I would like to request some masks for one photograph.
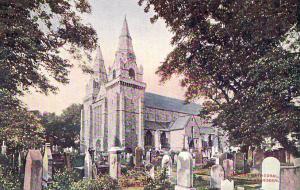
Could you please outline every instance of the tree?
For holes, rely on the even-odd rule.
[[[13,94],[23,94],[24,91],[29,91],[30,86],[34,88],[38,91],[44,93],[53,92],[57,91],[57,87],[49,82],[52,80],[62,83],[67,83],[69,70],[72,65],[67,58],[63,57],[63,53],[67,52],[75,57],[80,58],[79,50],[93,50],[96,46],[97,39],[95,30],[90,26],[82,23],[81,14],[90,13],[91,9],[87,0],[26,0],[18,1],[5,0],[0,2],[0,22],[1,26],[0,35],[0,72],[6,74],[0,76],[0,89],[4,89]]]
[[[42,118],[43,124],[45,128],[46,140],[62,147],[78,147],[79,145],[80,127],[81,117],[80,119],[81,113],[82,105],[78,104],[72,104],[72,105],[63,110],[62,114],[60,116],[56,116],[55,113],[47,113],[43,114]]]
[[[298,1],[292,0],[283,1],[277,0],[257,1],[247,0],[243,1],[225,0],[184,0],[180,1],[164,0],[140,0],[139,4],[145,7],[145,11],[154,10],[156,15],[150,21],[154,22],[159,18],[163,18],[174,35],[171,42],[174,48],[157,71],[163,83],[175,74],[184,76],[181,85],[187,88],[186,94],[187,102],[203,96],[208,98],[201,113],[207,116],[218,115],[212,122],[228,132],[232,145],[259,146],[265,143],[266,139],[278,142],[289,151],[295,155],[299,153],[295,146],[295,139],[288,138],[289,134],[300,131],[300,109],[294,102],[300,93],[299,34],[298,16],[300,12]]]

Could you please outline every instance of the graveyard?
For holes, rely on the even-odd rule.
[[[260,149],[254,150],[250,149],[248,153],[236,152],[226,152],[219,155],[212,163],[202,158],[201,154],[194,153],[200,150],[185,150],[176,153],[165,150],[161,151],[155,150],[149,150],[145,152],[142,148],[137,147],[134,153],[129,153],[119,147],[113,147],[107,152],[95,153],[93,150],[87,151],[83,154],[71,147],[62,149],[47,142],[42,148],[19,152],[18,154],[9,154],[4,141],[1,148],[1,169],[7,172],[8,176],[1,177],[1,181],[3,178],[16,180],[11,184],[6,184],[4,189],[12,189],[39,190],[43,189],[52,190],[64,189],[68,190],[83,189],[144,189],[148,190],[153,189],[191,189],[207,190],[211,189],[232,190],[236,189],[241,190],[257,190],[261,189],[270,190],[298,190],[300,187],[300,158],[293,158],[284,151],[265,152]],[[7,165],[3,165],[5,160]]]
[[[265,1],[203,0],[1,0],[0,7],[0,190],[300,190],[300,1],[269,0]]]

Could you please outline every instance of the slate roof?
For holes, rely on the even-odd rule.
[[[159,95],[157,94],[146,92],[145,95],[145,106],[148,107],[156,108],[166,110],[172,111],[181,112],[189,114],[198,114],[201,108],[201,106],[197,104],[193,103],[185,104],[183,100],[181,100],[164,96]]]
[[[169,127],[170,123],[171,122],[161,122],[151,121],[145,120],[145,129],[155,130],[160,129],[167,129]]]
[[[184,129],[184,128],[187,124],[189,120],[191,117],[192,116],[183,116],[185,117],[180,117],[176,119],[174,123],[171,124],[169,129],[171,130],[175,130]]]

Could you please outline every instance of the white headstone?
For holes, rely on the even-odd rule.
[[[153,180],[155,177],[155,170],[153,165],[150,169],[149,174],[150,172],[150,176]]]
[[[186,152],[182,152],[178,155],[177,166],[177,185],[175,186],[175,190],[187,189],[186,190],[194,189],[193,186],[193,173],[192,169],[193,167],[193,160],[192,156],[189,152],[185,151]]]
[[[109,151],[109,173],[110,177],[115,178],[113,179],[118,179],[121,175],[121,165],[120,160],[122,149],[118,147],[112,147]]]
[[[90,155],[87,149],[86,149],[85,153],[84,166],[84,177],[85,179],[92,178],[92,160]]]
[[[164,155],[162,159],[162,164],[161,162],[162,166],[161,164],[162,169],[166,169],[166,174],[170,177],[171,177],[172,167],[172,160],[170,156],[168,155]]]
[[[174,156],[174,164],[177,164],[178,156],[176,153]]]
[[[228,179],[224,180],[221,180],[221,190],[234,190],[234,181],[233,180],[229,181]]]
[[[280,184],[280,164],[279,160],[273,157],[268,157],[264,159],[262,163],[262,189],[265,190],[279,190]]]
[[[221,188],[221,180],[224,180],[224,170],[221,165],[215,165],[213,166],[212,166],[210,174],[210,188]]]
[[[46,142],[45,149],[43,160],[43,186],[47,187],[47,184],[52,181],[52,164],[53,162],[52,155],[50,147],[50,145],[51,144],[47,143]]]
[[[2,155],[6,155],[7,150],[7,146],[5,145],[5,141],[3,141],[1,148],[1,153]]]
[[[296,167],[300,166],[300,158],[295,158],[293,162],[294,166]]]

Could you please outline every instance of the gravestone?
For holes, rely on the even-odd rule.
[[[126,158],[127,162],[129,167],[134,167],[134,158],[132,153],[127,153]]]
[[[247,163],[249,167],[252,167],[253,163],[253,152],[251,148],[252,147],[249,147],[248,152]]]
[[[21,163],[23,163],[21,155],[21,154],[19,151],[18,158],[18,169],[19,175],[22,174],[23,166],[23,164]]]
[[[245,171],[245,157],[244,153],[239,152],[235,154],[234,157],[234,169],[236,173],[244,173]]]
[[[295,158],[293,162],[293,163],[295,167],[299,167],[300,165],[300,158]]]
[[[234,169],[233,166],[233,161],[228,159],[225,159],[223,162],[223,166],[225,174],[224,178],[225,176],[225,180],[226,179],[230,178],[233,174]]]
[[[90,155],[87,149],[85,152],[84,167],[84,179],[88,179],[92,178],[92,160]]]
[[[202,152],[198,151],[195,153],[195,161],[196,165],[198,165],[202,164],[203,157],[202,156]]]
[[[24,180],[24,190],[41,190],[42,188],[42,175],[43,165],[42,161],[43,159],[40,151],[38,150],[29,150],[29,151],[26,158],[25,175]]]
[[[229,181],[228,179],[224,180],[221,180],[221,190],[234,190],[234,181],[233,180]]]
[[[71,160],[71,156],[70,152],[64,152],[64,160],[67,170],[72,170]]]
[[[178,155],[177,168],[177,183],[175,187],[175,190],[193,190],[196,188],[193,188],[193,176],[192,165],[193,160],[192,156],[189,152],[185,151],[183,152],[182,152]]]
[[[153,180],[155,177],[155,167],[152,165],[149,172],[150,174],[150,176]]]
[[[213,166],[212,167],[210,173],[210,188],[221,188],[221,180],[224,180],[224,170],[221,165],[215,165]]]
[[[43,160],[43,181],[42,183],[44,187],[47,187],[48,184],[52,182],[52,176],[53,160],[52,155],[50,147],[50,143],[46,143],[45,146],[45,150]]]
[[[109,175],[114,179],[118,179],[121,175],[121,164],[120,160],[122,149],[118,147],[112,147],[109,151]]]
[[[151,153],[152,155],[151,150],[150,150],[146,152],[146,161],[148,164],[151,163],[151,155],[152,157]]]
[[[262,163],[262,189],[265,190],[279,190],[280,184],[280,164],[279,160],[273,157],[268,157],[264,159]]]
[[[141,147],[136,147],[135,150],[135,166],[139,168],[140,167],[142,166],[142,162],[143,150]]]
[[[220,166],[221,165],[222,165],[224,160],[228,158],[227,157],[228,153],[224,153],[220,154],[218,158]]]
[[[174,164],[177,164],[178,156],[176,153],[174,156]]]
[[[5,141],[3,141],[1,148],[1,153],[2,155],[6,155],[7,150],[7,146],[5,145]]]
[[[252,172],[255,173],[259,173],[261,172],[262,162],[264,158],[264,154],[263,150],[260,149],[256,149],[253,153],[253,163]]]
[[[168,155],[164,155],[162,159],[161,165],[162,169],[165,169],[166,171],[166,173],[169,178],[171,177],[172,169],[172,160],[170,156]]]

